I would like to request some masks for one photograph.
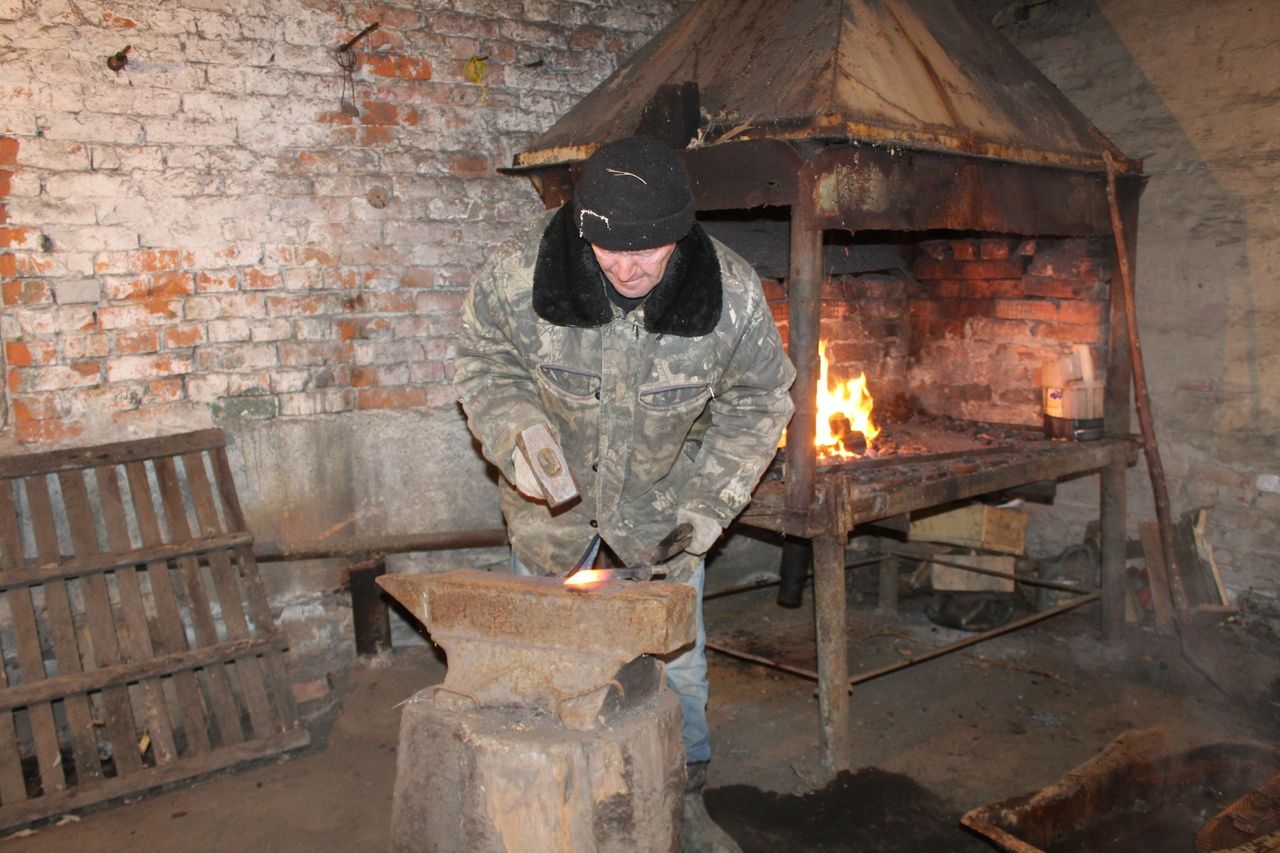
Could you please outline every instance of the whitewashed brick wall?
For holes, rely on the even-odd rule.
[[[494,172],[676,14],[680,0],[450,0],[326,3],[303,0],[134,0],[5,0],[0,3],[0,263],[4,383],[0,450],[96,442],[208,424],[224,416],[270,419],[374,409],[452,407],[451,370],[461,297],[488,250],[539,205],[526,181]],[[356,118],[338,109],[342,82],[334,48],[374,21],[380,27],[357,46]],[[467,81],[464,66],[472,56],[488,57],[483,84]],[[118,73],[107,69],[106,58],[128,45],[128,66]],[[390,191],[390,204],[378,210],[365,199],[374,186]]]

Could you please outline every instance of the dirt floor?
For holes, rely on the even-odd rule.
[[[959,825],[960,815],[971,808],[1049,785],[1127,730],[1162,723],[1189,740],[1280,739],[1280,646],[1273,621],[1240,618],[1184,629],[1182,640],[1140,629],[1118,644],[1102,643],[1094,605],[1009,635],[862,684],[852,693],[855,769],[831,780],[822,774],[818,751],[815,684],[795,676],[711,654],[711,715],[716,753],[710,772],[707,806],[747,851],[980,851],[997,849]],[[338,716],[317,728],[312,747],[287,757],[27,830],[4,839],[5,852],[69,850],[294,851],[387,850],[400,702],[445,674],[442,662],[429,647],[411,647],[357,665],[349,675]],[[811,590],[799,610],[778,608],[771,588],[708,600],[705,608],[710,636],[728,645],[810,669],[814,668]],[[876,614],[873,569],[849,571],[851,668],[856,672],[884,665],[967,635],[935,625],[924,616],[927,597],[903,600],[895,617]]]

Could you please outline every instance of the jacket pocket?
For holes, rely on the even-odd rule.
[[[547,384],[557,391],[572,398],[589,399],[597,399],[601,385],[601,377],[599,373],[572,367],[549,364],[538,365],[539,374]]]
[[[640,403],[648,409],[658,412],[680,410],[704,403],[711,395],[710,386],[706,383],[692,383],[688,384],[672,384],[641,387],[639,394]]]

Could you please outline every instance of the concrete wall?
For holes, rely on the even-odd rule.
[[[1273,198],[1280,172],[1280,5],[1239,0],[1204,3],[1193,0],[1054,0],[973,3],[1124,152],[1143,159],[1149,182],[1142,198],[1136,284],[1139,324],[1160,445],[1175,514],[1200,506],[1213,506],[1208,534],[1233,596],[1250,590],[1274,599],[1280,592],[1280,211]],[[1153,518],[1150,483],[1144,466],[1130,476],[1131,523]],[[1060,494],[1062,507],[1096,505],[1095,483],[1081,480]]]
[[[0,0],[0,333],[4,391],[0,398],[0,455],[162,434],[216,425],[226,429],[242,501],[259,541],[293,542],[312,538],[497,527],[496,492],[454,402],[451,367],[461,302],[472,275],[494,245],[541,206],[528,182],[495,172],[676,14],[677,0],[447,0],[338,3],[327,0]],[[325,694],[325,673],[353,653],[342,565],[269,563],[264,574],[312,698]],[[380,26],[356,46],[357,68],[346,82],[334,48],[373,22]],[[106,58],[128,46],[127,66],[114,72]],[[493,561],[494,553],[450,555],[468,563]]]

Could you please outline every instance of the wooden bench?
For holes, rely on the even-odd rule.
[[[0,828],[6,828],[302,746],[309,742],[283,672],[284,639],[273,623],[229,467],[223,433],[214,429],[161,438],[0,458],[0,782]]]

